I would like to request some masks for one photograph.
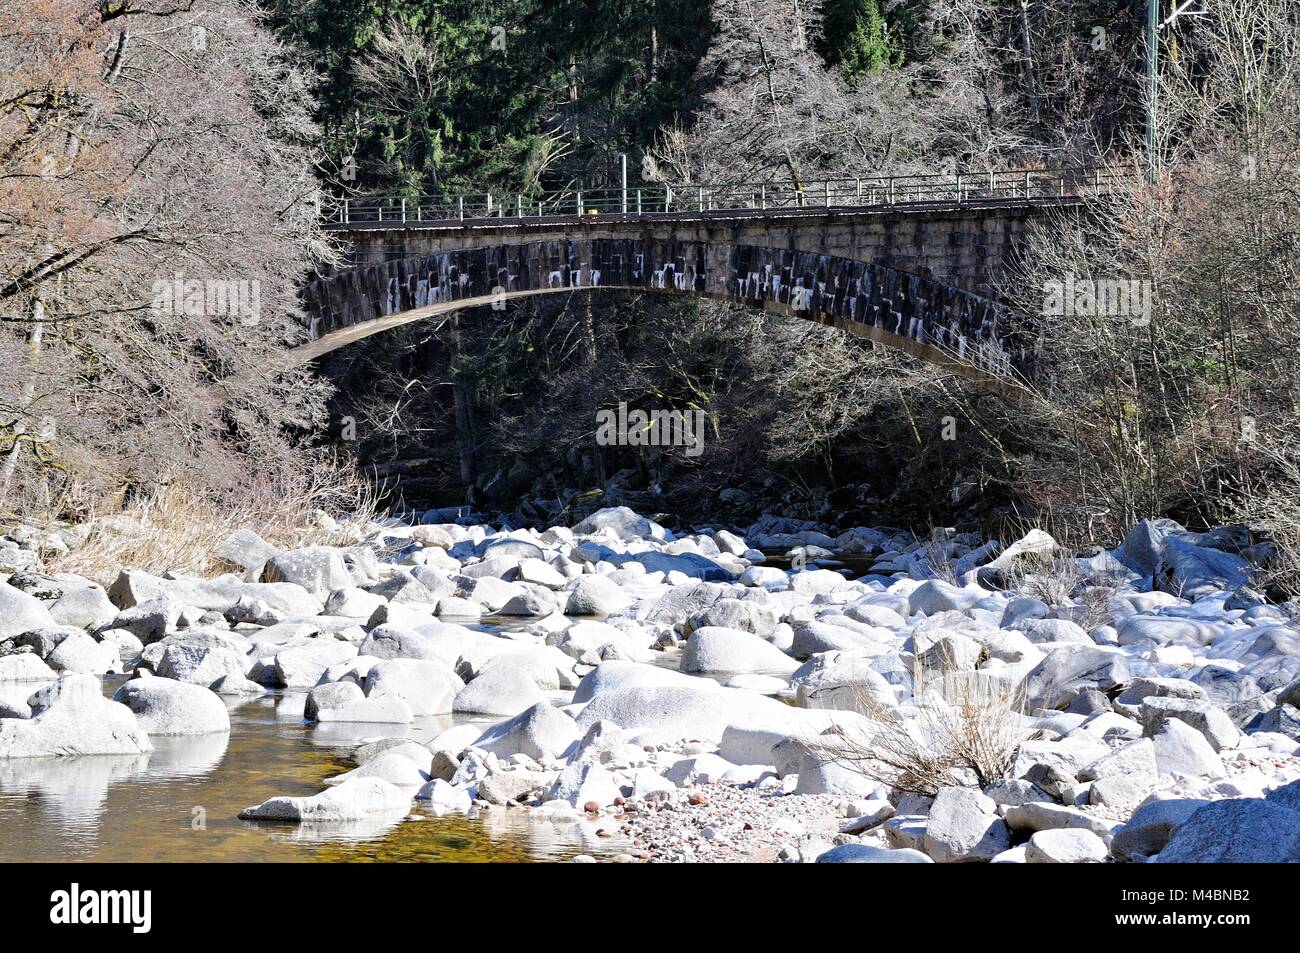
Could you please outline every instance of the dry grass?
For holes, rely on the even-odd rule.
[[[352,545],[360,542],[369,534],[369,525],[377,511],[377,495],[372,485],[344,466],[330,463],[288,483],[251,480],[245,494],[237,501],[215,500],[191,485],[175,483],[161,487],[153,497],[110,513],[90,514],[95,526],[87,538],[67,553],[47,562],[46,571],[75,573],[108,585],[123,567],[157,573],[169,570],[199,575],[212,575],[235,569],[215,552],[217,547],[237,529],[251,530],[282,549],[311,545]]]
[[[1038,554],[1027,554],[1016,560],[1012,568],[1007,571],[1007,588],[1036,599],[1050,606],[1072,606],[1072,597],[1084,581],[1084,576],[1073,560],[1067,557],[1055,557]]]
[[[1023,684],[1007,685],[993,673],[977,671],[951,672],[918,687],[911,704],[894,708],[863,692],[859,692],[858,707],[870,721],[871,728],[849,730],[814,740],[808,746],[815,756],[841,765],[872,780],[909,793],[932,796],[944,787],[977,785],[981,788],[1010,774],[1018,748],[1028,735]]]

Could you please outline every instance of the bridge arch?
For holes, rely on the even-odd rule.
[[[1024,371],[1027,356],[1007,327],[1008,308],[996,301],[928,277],[877,264],[820,253],[714,241],[643,237],[596,237],[527,241],[449,250],[413,258],[398,258],[345,270],[311,281],[302,292],[310,341],[288,351],[286,361],[296,365],[386,329],[468,307],[492,305],[529,296],[578,290],[621,289],[718,299],[825,324],[947,367],[985,386],[1006,393],[1020,389],[1014,379]]]

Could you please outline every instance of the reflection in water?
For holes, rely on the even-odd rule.
[[[0,817],[8,813],[5,809],[12,799],[26,799],[47,822],[73,836],[94,836],[97,832],[112,782],[145,772],[150,758],[148,754],[75,758],[29,759],[0,759]]]
[[[231,709],[232,732],[201,736],[152,738],[156,750],[147,755],[0,760],[0,862],[72,860],[115,861],[276,861],[341,860],[516,861],[565,858],[575,853],[605,853],[623,846],[596,836],[590,822],[563,826],[527,819],[527,811],[495,809],[477,818],[424,816],[418,801],[412,809],[423,820],[405,821],[406,811],[377,816],[354,825],[304,826],[238,820],[238,811],[276,795],[303,796],[323,791],[325,779],[355,767],[348,754],[357,743],[395,735],[425,742],[461,719],[428,718],[409,726],[334,723],[316,727],[301,719],[304,692],[235,699]],[[105,691],[109,696],[125,679],[105,678]]]
[[[196,736],[151,736],[154,750],[148,757],[146,780],[156,782],[186,777],[203,777],[217,768],[226,752],[230,739],[228,731]]]

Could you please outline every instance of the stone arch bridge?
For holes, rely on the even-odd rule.
[[[944,176],[807,184],[796,193],[769,185],[692,186],[689,190],[608,190],[604,193],[565,193],[528,204],[492,196],[348,201],[331,228],[347,247],[348,264],[307,284],[302,295],[310,340],[286,353],[290,364],[305,361],[388,328],[469,307],[496,304],[527,296],[587,289],[626,289],[720,299],[823,323],[946,366],[999,390],[1014,390],[1029,357],[1008,324],[1009,307],[995,295],[1033,218],[1070,212],[1113,186],[1113,173],[1040,171],[974,176]]]

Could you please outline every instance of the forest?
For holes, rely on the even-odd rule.
[[[1044,527],[1075,542],[1114,540],[1142,516],[1171,516],[1192,527],[1246,521],[1283,542],[1300,536],[1296,302],[1300,143],[1300,10],[1286,0],[1207,4],[1161,29],[1154,153],[1147,144],[1147,4],[1133,0],[731,0],[0,0],[0,170],[0,509],[13,518],[77,520],[172,491],[219,507],[302,499],[330,511],[367,498],[398,511],[465,504],[514,524],[551,525],[621,502],[673,522],[750,520],[765,511],[837,525]],[[708,301],[577,291],[395,328],[291,371],[260,372],[304,335],[298,289],[344,260],[322,221],[347,197],[495,191],[517,195],[616,184],[624,154],[634,183],[772,182],[929,172],[1111,167],[1123,186],[1095,202],[1085,220],[1045,220],[1001,293],[1029,316],[1043,315],[1044,290],[1063,279],[1133,281],[1150,292],[1141,321],[1069,312],[1032,322],[1037,371],[1022,400],[1008,401],[940,368],[831,329]],[[595,439],[598,411],[620,405],[704,413],[702,453],[675,447],[601,447]],[[224,309],[177,307],[192,280],[223,289]]]

